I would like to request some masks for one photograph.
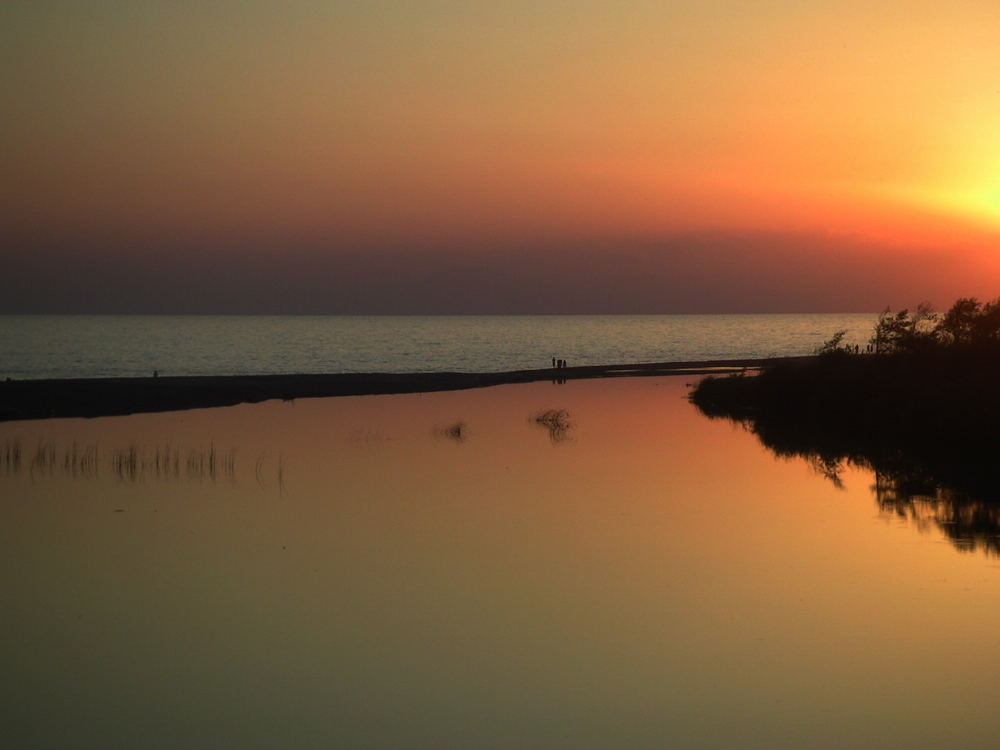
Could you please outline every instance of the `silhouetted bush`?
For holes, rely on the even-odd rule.
[[[1000,298],[984,303],[974,298],[961,298],[943,315],[935,314],[928,303],[921,303],[913,314],[905,309],[894,314],[887,310],[880,315],[871,339],[872,350],[878,354],[922,353],[932,351],[972,350],[981,352],[1000,351]]]
[[[815,350],[816,355],[825,357],[846,355],[853,349],[843,344],[843,340],[848,332],[845,328],[834,333],[832,337]]]
[[[702,379],[690,398],[707,417],[730,419],[745,426],[777,455],[801,457],[836,484],[842,466],[853,463],[876,473],[876,493],[880,510],[938,526],[961,549],[981,549],[1000,554],[1000,411],[1000,300],[983,303],[966,297],[940,317],[923,304],[914,312],[882,313],[873,331],[871,354],[854,356],[835,334],[811,359],[777,360],[755,377],[718,377]]]

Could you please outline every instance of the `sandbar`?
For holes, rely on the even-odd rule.
[[[738,359],[564,367],[478,373],[460,372],[296,374],[221,376],[162,376],[154,377],[9,380],[0,383],[0,421],[107,416],[225,406],[271,400],[447,391],[550,380],[560,382],[579,379],[648,376],[721,374],[754,370],[779,360],[773,359]],[[812,359],[807,356],[782,359]]]

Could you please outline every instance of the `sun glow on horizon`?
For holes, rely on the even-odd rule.
[[[3,139],[7,183],[0,218],[9,254],[25,239],[52,247],[51,265],[85,247],[164,245],[187,243],[255,248],[246,254],[278,263],[299,243],[326,248],[330,258],[369,246],[433,260],[446,248],[463,247],[471,257],[506,245],[555,254],[576,243],[582,253],[595,243],[668,241],[682,235],[767,237],[862,238],[876,255],[928,248],[957,256],[1000,242],[999,88],[996,0],[970,0],[950,7],[930,0],[881,0],[835,3],[799,0],[611,3],[605,0],[514,0],[503,6],[488,4],[226,0],[196,9],[138,0],[128,7],[100,0],[84,6],[7,4],[0,12],[0,35],[16,52],[0,74],[6,118]]]

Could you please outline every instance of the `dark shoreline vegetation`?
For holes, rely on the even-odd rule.
[[[759,367],[767,360],[755,359],[726,360],[551,368],[490,373],[358,373],[315,375],[212,376],[33,380],[9,380],[0,382],[0,421],[77,417],[94,417],[224,406],[278,399],[289,400],[304,398],[392,394],[459,390],[509,384],[548,381],[559,383],[574,379],[701,374],[742,371]]]
[[[881,510],[926,525],[937,525],[958,548],[1000,555],[1000,369],[1000,300],[984,304],[963,298],[942,316],[921,305],[916,312],[882,313],[867,348],[843,346],[839,332],[812,359],[769,363],[755,376],[707,377],[692,391],[691,400],[707,417],[730,419],[755,434],[763,445],[779,456],[803,458],[836,484],[845,465],[858,466],[875,472],[875,496]]]

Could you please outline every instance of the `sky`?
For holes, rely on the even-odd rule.
[[[619,313],[872,311],[929,301],[942,309],[960,296],[996,297],[1000,292],[1000,19],[996,1],[628,0],[435,1],[217,0],[213,2],[8,0],[0,8],[0,263],[0,313]]]

